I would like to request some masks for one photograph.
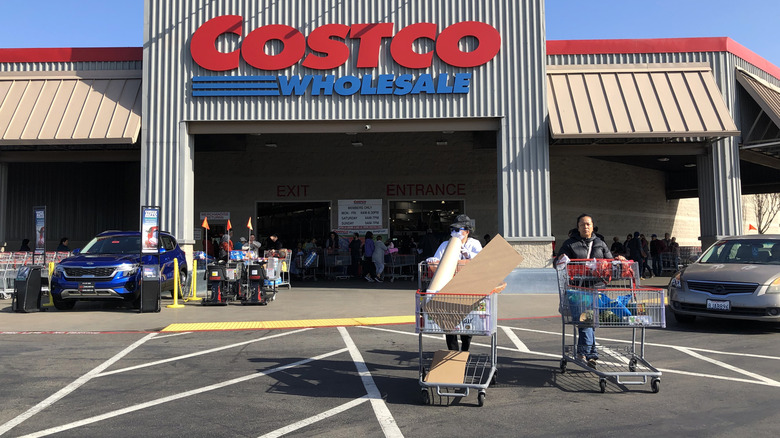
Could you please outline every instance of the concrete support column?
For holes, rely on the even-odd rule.
[[[176,236],[180,245],[185,252],[190,275],[196,275],[193,262],[194,241],[194,224],[195,220],[194,203],[194,136],[188,133],[188,122],[180,122],[178,128],[179,137],[178,142],[178,171],[179,179],[177,183],[172,185],[178,192],[176,197],[178,201],[177,208],[178,213],[176,218],[175,229]]]
[[[0,163],[0,247],[5,247],[7,236],[7,222],[8,208],[7,204],[8,184],[8,163]]]
[[[700,238],[703,250],[724,236],[742,234],[742,221],[741,182],[738,147],[733,139],[726,139],[711,145],[707,154],[697,156],[699,207],[701,233]]]
[[[544,18],[544,2],[518,2],[511,4],[518,9],[514,17],[527,26],[511,54],[503,54],[507,61],[502,73],[512,77],[515,86],[502,91],[502,125],[498,135],[498,192],[499,232],[524,256],[523,267],[544,267],[551,257],[553,239],[551,234],[550,179],[549,147],[547,117],[545,45]],[[507,27],[514,28],[516,23],[510,23]]]

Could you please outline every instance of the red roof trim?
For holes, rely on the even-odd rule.
[[[118,48],[110,47],[100,47],[98,48],[10,48],[0,49],[0,62],[9,63],[20,62],[101,62],[142,61],[142,47],[122,47]]]
[[[728,37],[703,37],[701,38],[672,38],[650,39],[620,39],[598,40],[559,40],[547,41],[547,55],[579,55],[632,53],[671,53],[694,52],[728,52],[780,79],[780,68]]]

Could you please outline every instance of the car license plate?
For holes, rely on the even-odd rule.
[[[79,291],[83,294],[94,294],[95,292],[95,284],[92,282],[83,282],[79,284]]]
[[[730,301],[714,300],[707,300],[706,306],[708,310],[725,311],[730,311]]]

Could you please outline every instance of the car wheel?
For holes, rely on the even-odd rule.
[[[675,318],[675,320],[679,323],[691,323],[695,322],[696,316],[694,315],[690,315],[682,314],[674,312],[673,314]]]
[[[62,299],[60,295],[51,294],[53,301],[54,307],[58,310],[72,310],[76,304],[76,300],[66,300]]]

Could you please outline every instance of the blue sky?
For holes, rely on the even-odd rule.
[[[780,27],[776,24],[780,15],[780,0],[546,0],[547,39],[663,38],[727,36],[780,67]],[[12,48],[25,47],[141,47],[143,36],[143,0],[34,0],[30,1],[0,0],[0,47]]]

